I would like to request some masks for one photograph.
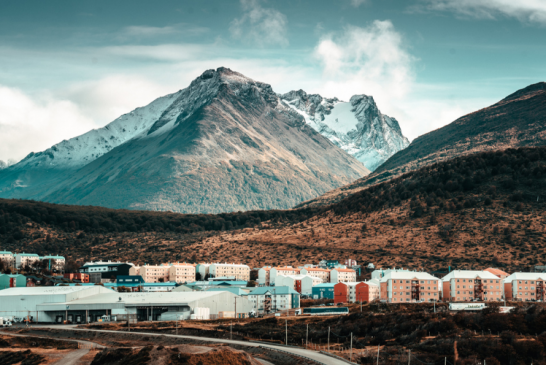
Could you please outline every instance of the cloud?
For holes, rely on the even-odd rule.
[[[120,39],[143,38],[149,38],[158,37],[176,34],[181,33],[193,35],[203,34],[209,31],[209,29],[205,27],[201,27],[189,26],[183,23],[174,25],[161,27],[147,26],[129,26],[125,27],[120,31],[119,36]]]
[[[41,151],[61,141],[83,133],[95,127],[93,120],[83,115],[77,105],[67,100],[56,100],[45,94],[32,97],[15,88],[11,88],[0,85],[0,160],[19,160],[27,155],[31,151]]]
[[[274,9],[261,7],[261,0],[241,0],[241,5],[244,13],[242,17],[232,21],[230,27],[230,31],[233,38],[238,39],[261,46],[274,45],[287,46],[289,43],[287,37],[287,25],[288,21],[286,16],[282,13]]]
[[[501,16],[513,17],[523,22],[538,23],[546,26],[546,2],[543,0],[422,0],[423,3],[414,8],[415,10],[446,11],[453,12],[460,15],[468,17],[491,19],[495,19]]]
[[[354,94],[365,93],[379,97],[393,96],[402,97],[408,92],[414,79],[412,69],[413,58],[405,48],[402,35],[396,31],[392,23],[388,20],[382,21],[376,20],[369,26],[365,28],[349,26],[340,34],[329,34],[322,38],[316,47],[314,53],[323,66],[323,78],[325,83],[322,88],[324,92],[329,94],[333,93],[340,97],[347,99]]]
[[[351,5],[356,8],[357,8],[367,2],[367,0],[350,0]]]

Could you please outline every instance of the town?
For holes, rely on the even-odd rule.
[[[139,321],[204,320],[223,318],[241,318],[271,316],[348,314],[346,304],[353,303],[433,303],[446,302],[464,304],[449,306],[454,310],[485,308],[485,303],[492,302],[505,302],[543,302],[545,294],[546,273],[540,272],[543,267],[536,267],[537,272],[519,272],[510,274],[496,268],[488,268],[481,270],[451,270],[447,273],[417,271],[401,268],[375,268],[372,263],[364,267],[349,258],[343,264],[333,260],[323,260],[318,263],[296,266],[251,268],[247,265],[239,263],[172,263],[136,265],[130,262],[92,261],[78,267],[59,256],[0,251],[0,315],[6,323],[21,321],[44,323],[87,323],[99,321]],[[303,307],[302,300],[309,304]]]

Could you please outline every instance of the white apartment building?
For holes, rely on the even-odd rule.
[[[194,282],[196,278],[196,270],[194,265],[185,263],[182,264],[178,263],[176,264],[172,264],[169,268],[169,282],[183,283]]]
[[[319,278],[307,275],[286,275],[288,276],[281,275],[277,275],[275,282],[275,287],[280,287],[285,286],[293,288],[297,292],[304,295],[312,295],[312,288],[316,285],[324,283],[321,278]]]
[[[374,270],[371,275],[371,278],[374,279],[380,280],[386,275],[392,272],[411,272],[411,271],[406,269],[400,268],[392,268],[384,269],[381,268]]]
[[[255,289],[246,295],[250,303],[253,310],[258,313],[271,313],[288,310],[300,307],[300,294],[290,287],[284,286],[280,286],[278,287],[261,287]]]
[[[210,277],[216,278],[225,277],[233,277],[237,280],[244,281],[250,281],[250,270],[249,266],[242,264],[214,263],[209,266],[209,273]]]
[[[269,286],[270,284],[270,271],[272,267],[270,266],[265,266],[261,268],[260,268],[258,272],[258,285],[261,286]]]
[[[66,259],[62,256],[50,255],[46,255],[48,256],[39,257],[40,260],[45,260],[49,261],[51,265],[50,269],[53,270],[60,271],[64,271]]]
[[[8,251],[0,251],[0,261],[2,261],[9,267],[15,267],[15,258],[13,253]]]
[[[270,273],[269,280],[270,284],[268,285],[274,285],[275,283],[275,278],[279,275],[289,276],[290,275],[299,275],[301,271],[301,269],[292,267],[293,266],[287,266],[283,267],[274,267],[270,269]]]
[[[329,283],[330,281],[330,276],[331,274],[329,269],[325,269],[316,267],[305,267],[300,270],[300,274],[303,275],[307,275],[319,278],[321,279],[323,283]]]
[[[162,264],[160,265],[145,265],[140,267],[139,274],[143,279],[145,283],[169,282],[169,272],[170,266],[168,265]]]
[[[448,301],[499,301],[503,299],[504,295],[504,287],[502,279],[488,271],[464,270],[454,270],[442,278],[443,286],[443,300]]]
[[[40,259],[39,255],[35,254],[23,253],[17,253],[15,254],[14,255],[16,268],[19,269],[23,268],[27,266],[31,267],[33,263],[40,260]]]
[[[209,269],[211,264],[207,263],[198,263],[196,267],[196,273],[199,273],[201,277],[200,280],[205,280],[205,278],[209,273]]]
[[[356,271],[352,269],[339,268],[335,268],[330,271],[330,283],[349,282],[356,282]]]

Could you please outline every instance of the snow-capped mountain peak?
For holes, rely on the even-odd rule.
[[[308,124],[339,147],[355,157],[372,171],[395,153],[409,145],[409,141],[404,137],[396,119],[383,115],[378,109],[373,97],[365,95],[353,95],[348,103],[335,98],[328,99],[316,94],[307,94],[303,89],[280,95],[281,99],[289,106],[302,115]]]

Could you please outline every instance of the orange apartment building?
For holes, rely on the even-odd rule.
[[[506,278],[504,281],[504,291],[506,300],[521,301],[545,301],[546,279],[546,273],[514,273]]]
[[[349,282],[356,282],[356,271],[352,269],[336,268],[335,268],[330,271],[330,283]]]
[[[334,304],[343,303],[348,303],[371,302],[380,298],[380,284],[378,280],[373,279],[365,282],[341,282],[334,285]]]
[[[499,301],[503,299],[503,280],[497,276],[488,271],[462,270],[454,270],[442,278],[442,284],[443,300],[451,302],[490,301]]]
[[[195,265],[184,263],[182,264],[178,263],[176,264],[146,265],[134,268],[134,273],[130,272],[131,275],[140,275],[146,283],[169,282],[186,283],[195,281]]]
[[[330,270],[328,269],[309,267],[305,267],[300,269],[301,276],[302,275],[307,275],[319,278],[321,279],[323,283],[329,283],[330,281]],[[355,279],[356,281],[356,276]]]
[[[392,271],[383,276],[380,281],[380,296],[381,300],[385,300],[389,303],[414,302],[426,302],[439,301],[441,292],[441,280],[427,273],[423,272],[408,272]]]
[[[196,279],[196,266],[192,264],[186,263],[171,264],[169,268],[169,282],[183,283],[194,282]]]
[[[82,283],[89,283],[90,281],[89,274],[81,273],[66,273],[62,276],[66,279],[73,280],[78,280]]]
[[[275,278],[279,275],[288,276],[299,275],[301,271],[301,269],[292,267],[293,266],[287,266],[283,267],[274,267],[269,270],[269,285],[273,286],[275,283]]]

